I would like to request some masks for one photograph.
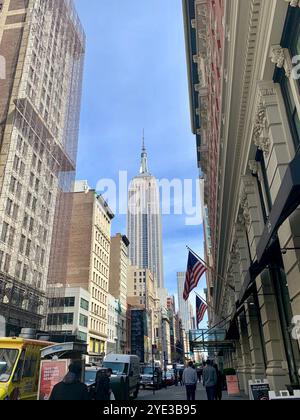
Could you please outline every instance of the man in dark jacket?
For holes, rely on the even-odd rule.
[[[215,396],[217,381],[217,373],[215,369],[212,365],[212,362],[208,360],[207,365],[203,371],[203,377],[204,387],[206,388],[208,400],[210,401],[214,401],[215,400]]]
[[[216,386],[215,399],[219,401],[223,400],[222,399],[223,387],[223,376],[220,370],[219,369],[217,364],[214,364],[214,367],[216,371],[217,375],[217,382]]]
[[[111,392],[110,382],[110,378],[112,374],[112,370],[110,369],[106,369],[108,370],[99,370],[97,373],[96,380],[95,399],[98,401],[108,401],[110,400]]]
[[[69,371],[63,380],[63,381],[54,386],[50,398],[50,400],[75,401],[76,400],[86,401],[90,399],[87,386],[81,382],[82,367],[80,363],[73,362],[69,367]]]

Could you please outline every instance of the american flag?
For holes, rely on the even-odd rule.
[[[196,300],[196,307],[197,323],[199,327],[199,325],[203,319],[207,309],[208,309],[208,307],[197,295]]]
[[[187,269],[185,285],[183,297],[185,301],[187,301],[191,292],[197,287],[200,280],[203,275],[207,270],[207,269],[190,251],[189,254]]]

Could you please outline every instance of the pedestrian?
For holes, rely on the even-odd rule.
[[[186,387],[187,401],[195,401],[195,399],[197,384],[198,379],[196,370],[195,370],[193,362],[189,362],[188,367],[184,370],[182,379],[183,383]]]
[[[88,391],[88,387],[83,383],[81,381],[82,368],[81,363],[77,362],[70,363],[68,374],[64,377],[63,381],[54,386],[49,400],[66,401],[75,401],[79,400],[84,401],[90,400],[89,392]]]
[[[212,363],[209,359],[206,364],[206,366],[203,371],[203,376],[204,386],[206,389],[208,401],[214,401],[215,399],[216,388],[217,382],[217,374],[216,370],[212,365]]]
[[[200,365],[197,369],[197,374],[199,383],[201,384],[202,382],[202,378],[203,370],[201,366]]]
[[[214,367],[216,371],[217,375],[217,380],[215,396],[215,400],[221,401],[222,400],[223,388],[223,376],[220,370],[219,369],[217,364],[214,364]]]
[[[176,388],[178,385],[178,372],[176,368],[174,370],[175,384]]]
[[[98,401],[108,401],[111,399],[111,395],[110,378],[112,374],[112,370],[110,369],[104,370],[102,369],[97,372],[96,378],[95,395],[95,400]]]
[[[181,386],[183,386],[183,370],[179,370],[179,381]]]

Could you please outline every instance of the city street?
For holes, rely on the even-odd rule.
[[[88,0],[0,0],[0,401],[114,401],[103,415],[135,414],[156,415],[202,415],[202,401],[217,399],[239,401],[300,400],[300,21],[300,0]],[[186,402],[193,396],[197,404]]]
[[[159,391],[155,391],[154,395],[152,389],[141,390],[137,399],[137,401],[186,401],[186,394],[185,387],[178,386],[178,387],[173,386],[166,389],[163,389]],[[206,391],[202,385],[198,384],[198,387],[196,397],[196,401],[203,401],[207,400],[206,395]],[[223,400],[247,400],[248,398],[244,395],[237,397],[228,397],[227,392],[223,392]]]

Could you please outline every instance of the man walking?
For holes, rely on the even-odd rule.
[[[217,374],[216,369],[212,366],[212,362],[209,360],[207,361],[207,365],[204,369],[203,372],[203,376],[204,386],[206,389],[208,401],[212,401],[215,400],[217,381]]]
[[[189,362],[188,367],[184,370],[182,379],[183,383],[186,387],[187,399],[187,401],[195,401],[197,382],[198,379],[196,370],[193,367],[193,362]]]

